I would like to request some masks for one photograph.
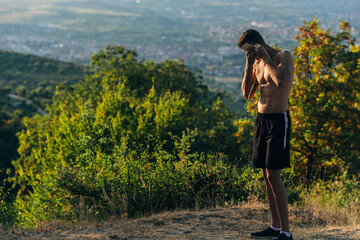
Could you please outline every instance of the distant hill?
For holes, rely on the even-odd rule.
[[[72,84],[84,79],[84,75],[85,67],[81,65],[77,65],[70,63],[33,55],[4,51],[0,51],[0,87],[10,87],[14,90],[21,85],[25,86],[27,90],[32,90],[42,86],[44,88],[49,87],[54,88],[57,84],[66,82],[67,83]]]

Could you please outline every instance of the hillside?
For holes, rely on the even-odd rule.
[[[15,90],[20,85],[25,86],[27,90],[32,90],[41,87],[53,87],[60,83],[66,82],[70,84],[73,84],[84,78],[84,72],[85,68],[83,66],[38,56],[6,51],[0,51],[0,87],[10,87]]]
[[[62,223],[55,222],[42,224],[36,229],[31,231],[13,230],[0,232],[0,239],[71,239],[75,240],[86,239],[183,239],[211,239],[215,240],[222,239],[248,239],[251,232],[264,228],[268,222],[269,218],[269,213],[265,205],[257,203],[248,204],[223,208],[219,208],[197,211],[182,211],[166,212],[136,219],[118,219],[114,217],[105,222],[98,223],[86,221],[75,223],[66,222]],[[335,221],[331,224],[330,222],[332,215],[324,216],[326,215],[319,216],[314,212],[307,210],[291,207],[290,212],[291,227],[294,238],[299,240],[314,239],[360,239],[360,230],[359,226],[340,226]]]

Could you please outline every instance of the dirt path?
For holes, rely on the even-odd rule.
[[[196,240],[205,239],[248,239],[251,232],[263,229],[268,222],[269,214],[268,210],[263,207],[253,207],[240,206],[236,207],[221,208],[198,211],[180,211],[163,213],[137,219],[112,219],[103,223],[89,223],[63,224],[49,223],[33,231],[25,231],[15,230],[4,232],[0,231],[0,239],[71,239],[75,240],[106,239],[178,239],[192,239]],[[300,216],[298,211],[290,210],[291,229],[293,233],[294,239],[330,239],[334,240],[351,239],[360,239],[360,226],[346,227],[332,227],[319,225],[316,227],[309,226],[312,218],[304,215],[304,211]]]

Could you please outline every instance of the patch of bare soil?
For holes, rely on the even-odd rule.
[[[107,221],[103,223],[90,223],[86,222],[78,223],[58,223],[54,222],[45,224],[32,231],[24,231],[16,229],[5,231],[0,230],[0,239],[62,239],[83,240],[102,239],[106,240],[119,239],[125,240],[136,239],[174,239],[178,240],[185,239],[203,240],[212,239],[250,239],[250,233],[265,228],[269,223],[270,214],[266,207],[261,205],[254,206],[248,205],[237,206],[196,211],[182,211],[166,212],[136,219],[121,219],[111,218]],[[293,234],[294,239],[330,239],[335,240],[356,239],[360,239],[360,226],[342,226],[336,227],[332,226],[328,226],[308,212],[302,210],[291,208],[290,213],[291,230]]]

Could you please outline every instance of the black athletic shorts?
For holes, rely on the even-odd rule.
[[[270,114],[258,113],[254,126],[253,151],[253,165],[255,168],[282,169],[290,166],[290,138],[291,122],[289,113],[288,111],[283,113],[272,113]]]

